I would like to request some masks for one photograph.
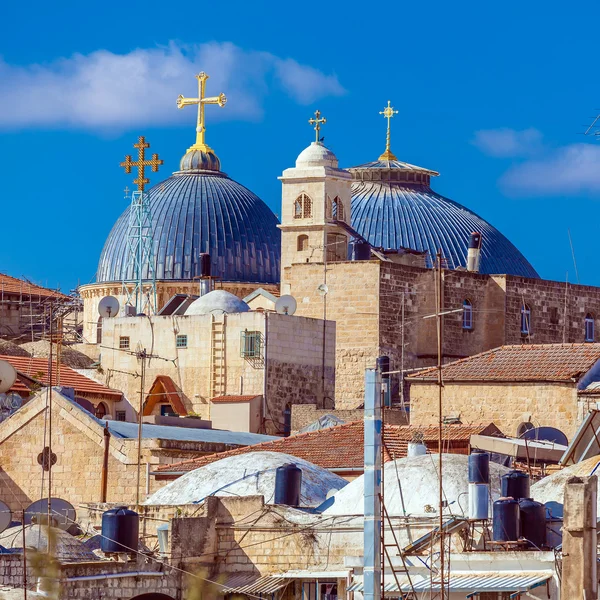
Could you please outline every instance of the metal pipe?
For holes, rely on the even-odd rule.
[[[111,436],[108,426],[108,422],[105,422],[104,432],[104,447],[103,462],[101,474],[101,502],[106,504],[107,498],[108,469],[110,440]]]
[[[70,577],[62,580],[64,582],[89,581],[93,581],[134,577],[161,577],[165,576],[165,572],[141,572],[137,571],[135,572],[115,573],[111,573],[99,575],[81,576]]]
[[[22,533],[23,555],[23,594],[24,600],[27,600],[27,569],[26,546],[25,521],[25,509],[22,512]]]

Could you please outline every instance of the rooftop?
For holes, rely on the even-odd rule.
[[[504,346],[443,365],[443,381],[545,381],[558,382],[578,380],[581,376],[591,369],[600,358],[600,343],[577,343],[573,344],[529,344]],[[437,368],[428,368],[407,376],[408,381],[433,381],[437,379]]]
[[[225,453],[209,455],[157,468],[157,472],[172,473],[184,473],[204,466],[225,457],[259,451],[282,452],[303,459],[323,468],[337,470],[352,469],[362,469],[364,462],[364,421],[356,421],[342,425],[298,434],[292,436],[229,451]],[[438,426],[401,426],[385,425],[384,430],[384,455],[385,461],[406,456],[409,442],[421,434],[426,445],[437,448]],[[444,425],[444,440],[450,443],[455,442],[464,446],[468,445],[471,435],[478,434],[496,435],[500,433],[494,425]]]
[[[16,294],[28,296],[37,296],[40,298],[67,298],[67,296],[57,291],[33,284],[25,280],[20,279],[1,273],[0,274],[0,295],[5,294]]]
[[[56,365],[54,362],[51,385],[59,385],[73,388],[76,394],[85,397],[95,397],[115,401],[120,401],[122,397],[122,392],[112,389],[85,376],[65,365],[59,363],[59,374],[56,370]],[[0,359],[8,362],[20,373],[45,385],[49,385],[48,366],[48,358],[41,358],[0,355]],[[17,380],[11,391],[22,392],[29,389],[24,383]]]

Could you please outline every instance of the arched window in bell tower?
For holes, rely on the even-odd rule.
[[[340,198],[336,196],[333,201],[333,206],[332,213],[333,219],[340,221],[345,221],[344,207],[342,202]]]
[[[308,250],[308,245],[309,239],[307,235],[302,234],[297,237],[297,251],[304,251]]]
[[[303,193],[295,200],[294,206],[294,219],[303,219],[312,217],[312,200],[307,194]]]
[[[325,218],[327,219],[331,219],[333,218],[333,214],[332,201],[329,195],[327,195],[326,199],[325,214]]]

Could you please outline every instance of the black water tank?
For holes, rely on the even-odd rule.
[[[371,246],[365,241],[352,239],[349,243],[348,248],[348,256],[349,260],[354,261],[365,260],[369,260],[371,256]]]
[[[104,553],[128,553],[137,552],[139,540],[139,514],[124,507],[118,507],[102,513],[102,533],[101,548]]]
[[[529,476],[527,473],[517,470],[513,470],[501,476],[501,495],[504,497],[511,497],[517,500],[531,497]]]
[[[209,253],[200,253],[199,257],[200,269],[200,277],[211,277],[211,257]]]
[[[519,504],[514,498],[501,498],[493,503],[493,541],[518,541],[520,534],[520,519]]]
[[[488,484],[489,482],[489,461],[490,457],[489,453],[477,450],[475,450],[469,455],[468,462],[468,473],[469,483]]]
[[[546,510],[544,505],[530,498],[524,498],[519,501],[521,528],[521,536],[530,542],[534,548],[540,549],[546,545]]]
[[[280,466],[276,469],[275,488],[275,495],[274,500],[275,504],[283,504],[291,506],[300,506],[300,499],[302,479],[302,471],[294,464],[288,463]]]

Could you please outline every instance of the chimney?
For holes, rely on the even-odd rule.
[[[199,257],[200,267],[200,296],[203,296],[212,291],[211,264],[211,257],[209,253],[200,253]]]
[[[473,232],[470,237],[470,240],[468,248],[467,261],[467,271],[474,272],[479,272],[480,262],[480,257],[482,238],[482,234],[477,232]]]

